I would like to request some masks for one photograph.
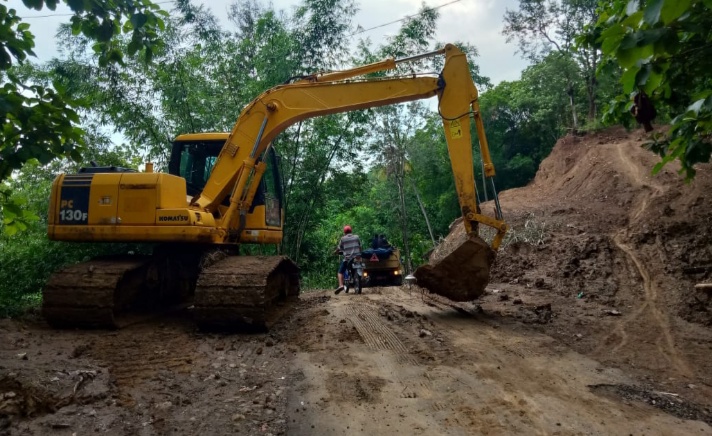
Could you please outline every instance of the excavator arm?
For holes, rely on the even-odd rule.
[[[241,227],[266,165],[260,159],[277,135],[292,125],[307,118],[429,98],[435,96],[439,99],[439,112],[442,118],[459,202],[467,234],[476,232],[479,223],[495,228],[497,232],[491,246],[497,250],[507,229],[502,217],[499,202],[495,201],[495,218],[479,213],[474,175],[470,127],[472,114],[474,119],[484,165],[485,176],[492,180],[495,174],[479,110],[477,89],[471,78],[465,53],[449,43],[444,49],[402,60],[387,60],[349,70],[305,77],[294,83],[279,86],[266,91],[247,106],[240,115],[221,152],[203,191],[191,201],[191,206],[214,214],[223,200],[230,195],[230,205],[217,223],[227,242],[238,242]],[[439,77],[358,78],[365,74],[394,68],[400,63],[440,54],[446,55],[444,67]]]

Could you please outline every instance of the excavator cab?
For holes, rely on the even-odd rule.
[[[186,186],[187,194],[191,197],[200,193],[204,187],[211,173],[212,169],[223,146],[225,140],[181,140],[179,139],[173,142],[169,167],[169,173],[175,175],[182,177],[186,180]],[[230,198],[226,198],[228,205]]]
[[[168,170],[169,174],[179,176],[186,180],[186,190],[189,200],[203,191],[228,137],[229,133],[202,133],[200,134],[186,134],[178,136],[172,144],[171,153]],[[256,191],[254,199],[248,212],[251,216],[256,213],[261,216],[249,220],[255,223],[261,221],[268,227],[282,227],[283,192],[279,161],[279,156],[271,146],[264,156],[268,168],[260,181]],[[221,203],[221,207],[229,207],[231,198],[225,197]]]

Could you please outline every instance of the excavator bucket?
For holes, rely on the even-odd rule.
[[[484,292],[490,277],[490,270],[495,258],[495,251],[482,239],[474,234],[467,235],[462,228],[462,224],[458,223],[460,229],[454,229],[445,241],[438,246],[430,255],[429,263],[418,268],[414,273],[418,285],[435,294],[443,296],[453,301],[471,301],[481,296]]]

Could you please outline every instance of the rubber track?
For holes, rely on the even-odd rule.
[[[198,279],[194,303],[194,318],[199,327],[227,329],[242,327],[246,325],[261,329],[268,328],[280,315],[286,307],[283,303],[290,297],[296,297],[299,292],[298,267],[290,260],[282,256],[231,256],[203,269]]]
[[[139,290],[143,279],[142,269],[150,263],[150,258],[139,256],[117,257],[97,259],[70,266],[53,273],[43,291],[42,314],[49,324],[56,327],[111,328],[120,327],[115,314],[121,307],[123,301],[130,299],[131,294]]]

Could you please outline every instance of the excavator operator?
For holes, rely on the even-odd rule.
[[[337,276],[339,285],[335,290],[335,294],[338,294],[344,290],[344,275],[349,261],[361,254],[362,250],[360,239],[358,235],[352,233],[352,229],[350,225],[345,225],[343,229],[344,236],[341,237],[336,252],[341,252],[344,256],[339,267]]]

